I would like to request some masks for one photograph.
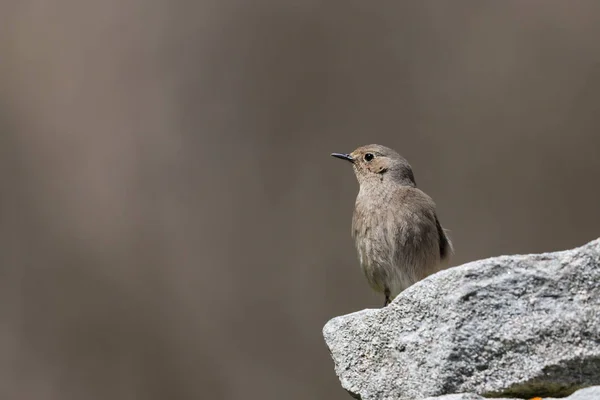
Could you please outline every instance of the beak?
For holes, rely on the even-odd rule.
[[[354,163],[354,158],[349,154],[336,153],[332,153],[331,156],[338,158]]]

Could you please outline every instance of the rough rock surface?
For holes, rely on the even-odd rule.
[[[581,388],[600,384],[600,239],[573,250],[533,255],[502,256],[473,262],[437,273],[407,289],[386,308],[365,310],[332,319],[325,325],[323,332],[342,385],[354,397],[362,399],[416,400],[453,393],[475,393],[487,397],[501,398],[564,397]]]
[[[570,396],[559,399],[555,398],[544,398],[541,400],[600,400],[600,386],[592,387],[578,390]],[[437,397],[430,397],[424,400],[486,400],[485,398],[475,394],[454,394],[450,395],[445,395]],[[513,399],[500,399],[498,398],[494,400],[515,400]]]

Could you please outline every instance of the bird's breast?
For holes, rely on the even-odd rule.
[[[389,224],[386,218],[394,217],[389,215],[388,210],[384,205],[366,205],[363,203],[356,206],[353,219],[353,234],[360,262],[363,267],[372,264],[390,263],[390,253],[393,249],[393,233],[389,231]]]

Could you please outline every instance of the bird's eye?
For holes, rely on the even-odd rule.
[[[371,153],[366,153],[364,157],[365,161],[369,162],[370,161],[374,158],[374,155]]]

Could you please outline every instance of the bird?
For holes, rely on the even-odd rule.
[[[384,307],[388,306],[400,293],[413,284],[437,272],[448,268],[455,250],[446,230],[442,227],[436,212],[436,205],[431,197],[417,187],[412,168],[406,159],[390,148],[375,143],[359,147],[350,153],[332,153],[331,156],[347,161],[351,163],[359,185],[352,221],[352,233],[360,265],[371,288],[385,296]]]

